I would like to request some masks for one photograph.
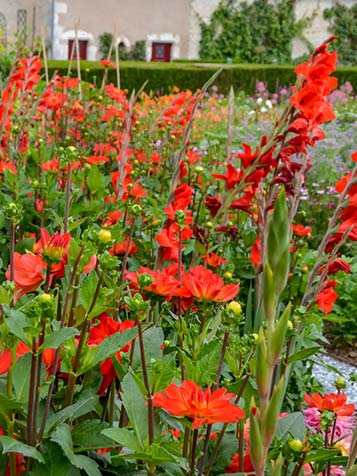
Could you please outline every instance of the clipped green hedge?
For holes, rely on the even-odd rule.
[[[225,64],[193,63],[156,63],[134,62],[120,62],[121,87],[130,90],[139,90],[143,83],[148,80],[146,91],[152,91],[163,93],[170,91],[174,85],[183,90],[188,89],[195,90],[200,88],[218,69],[222,70],[215,83],[221,93],[227,94],[232,84],[235,91],[244,91],[248,94],[254,93],[256,80],[267,82],[270,91],[275,91],[278,86],[288,86],[295,82],[294,66],[276,65],[233,64],[229,65]],[[98,62],[81,61],[81,71],[82,79],[100,86],[105,68],[100,66]],[[338,78],[339,84],[343,84],[348,80],[357,91],[357,67],[339,67],[335,74]],[[49,61],[48,67],[50,77],[57,71],[62,75],[67,75],[68,61]],[[108,70],[108,82],[116,83],[116,70]],[[77,76],[75,61],[72,66],[71,75]]]

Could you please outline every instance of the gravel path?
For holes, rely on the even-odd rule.
[[[336,388],[333,382],[341,375],[345,380],[347,385],[343,392],[346,393],[348,402],[357,404],[357,382],[353,383],[349,380],[352,373],[357,373],[357,367],[351,365],[342,361],[338,360],[331,356],[325,353],[318,354],[319,360],[315,364],[313,370],[313,374],[324,386],[325,393],[336,393]],[[337,369],[338,373],[333,370],[333,368]]]

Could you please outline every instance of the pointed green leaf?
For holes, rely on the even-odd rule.
[[[123,428],[109,428],[102,431],[102,434],[111,439],[120,445],[124,447],[134,451],[138,451],[143,450],[137,438],[133,432],[127,429]],[[144,425],[148,422],[143,422]]]
[[[62,345],[66,341],[79,334],[78,330],[74,328],[63,328],[57,331],[56,331],[51,334],[47,335],[42,346],[41,345],[40,351],[51,348],[52,349],[56,349]]]
[[[78,375],[80,375],[86,372],[117,352],[123,347],[136,337],[137,333],[137,328],[135,327],[125,331],[121,333],[117,333],[105,339],[97,346],[88,348],[86,352],[81,366],[79,370]]]
[[[0,443],[3,449],[3,454],[8,453],[20,453],[27,457],[32,458],[40,462],[44,461],[41,453],[34,448],[8,436],[0,436]]]
[[[122,400],[132,426],[141,448],[144,449],[144,441],[148,434],[148,409],[144,397],[133,376],[129,372],[125,377],[122,383]]]

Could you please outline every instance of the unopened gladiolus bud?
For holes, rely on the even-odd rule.
[[[227,279],[232,279],[233,276],[232,273],[227,271],[227,272],[224,273],[224,277]]]
[[[271,398],[264,412],[262,420],[262,428],[261,426],[263,440],[266,445],[270,445],[274,437],[277,424],[277,417],[280,411],[282,400],[284,388],[284,377],[281,377],[277,385],[275,385]]]
[[[154,278],[150,275],[146,273],[142,273],[144,274],[139,275],[138,280],[138,285],[140,289],[144,289],[143,288],[151,285],[154,280]]]
[[[163,343],[165,347],[169,347],[171,344],[172,343],[168,340],[164,340]]]
[[[269,391],[269,376],[268,355],[266,341],[263,329],[261,328],[258,335],[256,351],[256,381],[260,397],[261,396],[267,396]]]
[[[309,267],[307,265],[303,265],[302,267],[301,265],[301,272],[305,273],[309,271]]]
[[[253,398],[251,404],[250,427],[250,445],[252,461],[254,461],[254,465],[255,469],[263,469],[262,467],[264,464],[264,448],[261,433],[259,426],[259,411],[255,405],[254,399]]]
[[[201,173],[203,171],[203,167],[201,166],[196,166],[195,168],[195,172],[197,173]]]
[[[301,452],[303,447],[303,444],[301,440],[297,439],[294,439],[289,442],[289,446],[293,451],[297,452]]]
[[[38,188],[39,186],[40,185],[38,180],[34,180],[33,182],[33,186],[34,188]]]
[[[206,223],[206,227],[208,228],[212,228],[213,227],[213,223],[209,221],[207,222]]]
[[[290,315],[291,311],[291,302],[286,307],[283,313],[276,324],[275,328],[271,334],[268,334],[268,346],[270,350],[268,354],[269,361],[271,365],[275,366],[279,360],[285,340],[285,337],[288,325]]]
[[[230,303],[226,305],[226,310],[228,313],[232,313],[236,316],[237,316],[241,315],[242,311],[242,309],[240,303],[237,301],[231,301]]]
[[[186,215],[184,211],[182,210],[177,210],[175,213],[175,221],[180,227],[180,228],[184,227],[186,220]]]
[[[342,390],[342,389],[346,388],[346,383],[344,378],[342,377],[338,377],[335,381],[335,386],[338,391]]]
[[[289,320],[287,324],[287,326],[289,330],[293,330],[294,329],[294,325],[293,325],[292,321]]]
[[[106,229],[101,229],[98,233],[98,239],[101,243],[105,244],[109,243],[112,239],[112,236],[110,231]]]

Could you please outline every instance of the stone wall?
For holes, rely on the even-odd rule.
[[[167,42],[172,43],[172,59],[188,57],[188,47],[189,43],[188,28],[190,13],[190,0],[104,0],[100,3],[96,0],[55,0],[55,34],[54,55],[55,59],[66,59],[68,55],[68,40],[74,39],[74,22],[78,21],[79,39],[88,40],[87,58],[91,60],[100,58],[98,39],[100,34],[107,32],[113,33],[115,26],[117,30],[117,42],[122,42],[127,46],[133,46],[136,41],[145,40],[147,47],[147,60],[151,59],[151,46],[153,42]]]
[[[7,42],[13,42],[18,31],[18,11],[22,10],[21,18],[27,25],[27,43],[32,43],[33,38],[40,36],[44,30],[47,38],[49,40],[51,33],[51,0],[0,0],[0,27],[5,26],[5,33]]]

